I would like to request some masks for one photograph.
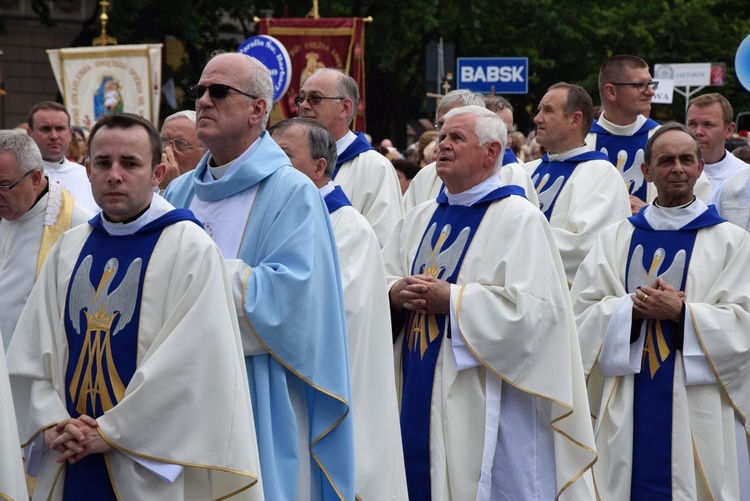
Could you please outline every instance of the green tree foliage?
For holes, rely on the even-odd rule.
[[[626,53],[638,55],[653,65],[658,63],[723,62],[727,64],[726,86],[705,88],[703,92],[719,91],[731,101],[737,111],[750,110],[750,94],[735,80],[734,59],[737,47],[750,32],[750,3],[725,0],[663,0],[652,2],[578,0],[574,2],[555,0],[516,0],[509,2],[494,0],[320,0],[320,17],[373,16],[366,35],[368,130],[376,139],[387,136],[399,139],[403,146],[406,124],[428,115],[425,110],[425,46],[441,39],[456,46],[456,57],[494,56],[529,57],[529,94],[507,96],[515,107],[516,119],[523,131],[531,129],[536,106],[548,87],[558,80],[584,85],[598,104],[597,74],[602,61],[613,54]],[[311,9],[311,0],[111,0],[108,32],[122,43],[162,42],[169,35],[183,41],[187,55],[178,69],[164,73],[165,79],[174,78],[178,88],[197,80],[210,53],[215,49],[234,50],[239,41],[256,34],[253,18],[270,12],[276,17],[304,17]],[[658,119],[683,119],[684,99],[676,93],[673,105],[654,105],[653,114]],[[97,26],[95,12],[75,43],[88,46]],[[49,24],[49,0],[33,0],[34,10],[42,21]]]

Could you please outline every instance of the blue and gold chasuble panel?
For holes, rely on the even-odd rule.
[[[444,337],[450,337],[449,319],[447,315],[409,313],[405,324],[402,358],[403,385],[400,423],[404,450],[409,498],[413,500],[431,500],[430,485],[429,426],[433,383],[437,361]],[[411,270],[412,275],[425,274],[455,284],[464,258],[479,225],[492,202],[513,194],[525,196],[523,188],[509,184],[493,191],[471,206],[449,205],[444,191],[437,198],[438,205],[428,224],[414,259]]]
[[[644,160],[644,152],[649,136],[649,132],[660,125],[653,120],[647,119],[640,129],[630,136],[614,135],[599,125],[595,120],[589,132],[597,134],[596,145],[597,150],[604,153],[622,175],[629,193],[645,202],[647,197],[647,184],[641,170],[641,165]]]
[[[631,483],[631,500],[672,500],[671,480],[672,423],[673,419],[672,409],[675,361],[675,338],[683,327],[669,320],[646,320],[645,337],[641,370],[634,377],[633,440],[633,461]],[[707,211],[680,230],[654,230],[647,222],[642,211],[629,219],[635,228],[630,243],[626,273],[627,292],[632,293],[644,286],[652,286],[658,277],[681,291],[685,290],[687,275],[697,232],[701,228],[722,222],[712,205]]]
[[[573,172],[580,163],[593,160],[607,160],[606,156],[599,152],[586,152],[562,161],[558,160],[550,161],[547,154],[543,155],[541,163],[537,167],[531,177],[534,186],[537,192],[539,201],[540,208],[549,222],[555,204],[560,193]]]
[[[94,228],[82,248],[72,273],[66,299],[64,322],[68,348],[68,359],[65,375],[66,406],[71,417],[79,417],[82,413],[97,419],[121,401],[136,368],[140,307],[145,273],[151,256],[165,226],[180,220],[195,220],[189,211],[178,210],[170,212],[148,224],[132,235],[120,236],[109,235],[101,224],[101,213],[89,222]],[[116,500],[104,454],[93,454],[73,465],[66,466],[63,500],[93,499],[102,500]]]

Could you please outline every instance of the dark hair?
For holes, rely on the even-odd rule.
[[[702,160],[702,156],[699,143],[694,134],[684,125],[680,123],[672,121],[666,123],[657,129],[652,136],[648,139],[644,153],[644,162],[648,168],[652,160],[653,148],[656,139],[667,132],[674,131],[678,131],[683,132],[691,137],[695,144],[695,148],[698,161]]]
[[[61,111],[65,113],[68,119],[68,125],[70,125],[70,115],[66,107],[59,103],[52,101],[44,101],[34,105],[30,110],[27,116],[27,124],[29,129],[33,130],[33,126],[34,116],[37,111],[42,110],[52,110]]]
[[[397,159],[392,161],[393,166],[395,170],[403,172],[405,177],[410,180],[414,178],[420,169],[417,165],[407,160],[401,159]]]
[[[637,56],[621,54],[613,56],[607,59],[602,65],[599,72],[598,85],[601,101],[604,102],[604,86],[608,83],[616,82],[623,78],[623,70],[628,69],[641,69],[649,67],[646,61]]]
[[[563,88],[568,90],[568,94],[566,104],[563,112],[564,116],[568,116],[578,111],[582,112],[582,123],[581,130],[584,136],[588,133],[593,122],[594,112],[592,99],[586,90],[580,86],[563,82],[559,82],[549,87],[549,91],[558,88]]]
[[[119,113],[117,114],[108,114],[100,117],[90,132],[88,145],[90,151],[95,136],[99,130],[103,127],[127,129],[132,127],[139,126],[143,127],[147,132],[151,144],[152,162],[152,169],[161,162],[162,148],[160,134],[151,122],[141,116],[130,113]]]

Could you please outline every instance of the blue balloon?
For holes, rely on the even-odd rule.
[[[741,84],[750,92],[750,35],[743,40],[737,51],[735,62],[735,69],[737,77]]]

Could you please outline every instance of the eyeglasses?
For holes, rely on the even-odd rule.
[[[622,83],[613,82],[610,84],[617,86],[630,86],[635,87],[638,92],[645,93],[646,89],[650,87],[654,91],[658,89],[659,83],[658,81],[650,81],[648,82]]]
[[[299,108],[306,100],[311,106],[316,106],[320,104],[322,100],[340,100],[345,98],[343,97],[327,97],[315,94],[311,95],[303,96],[297,96],[294,101]]]
[[[17,185],[25,178],[29,175],[33,173],[33,172],[38,169],[33,169],[29,171],[28,171],[20,178],[14,182],[10,184],[6,185],[0,185],[0,191],[9,191]]]
[[[188,144],[186,141],[179,139],[174,139],[167,137],[161,136],[161,144],[163,149],[167,148],[171,143],[175,150],[183,153],[188,151],[192,149],[203,148],[205,147],[202,145],[198,145],[196,146]]]
[[[229,90],[231,90],[253,99],[258,99],[258,97],[249,94],[230,86],[222,84],[213,84],[206,86],[199,84],[188,86],[187,92],[190,99],[195,100],[201,99],[207,90],[211,99],[223,99],[227,97]]]

